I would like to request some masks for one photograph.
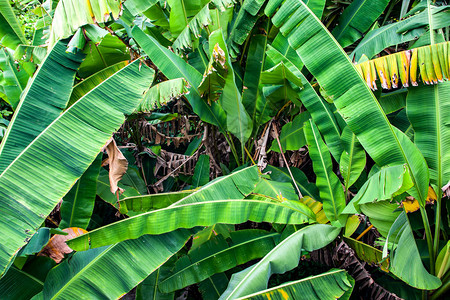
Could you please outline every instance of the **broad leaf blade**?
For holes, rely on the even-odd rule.
[[[153,71],[148,67],[139,68],[139,61],[135,61],[109,78],[63,113],[28,146],[0,176],[0,209],[4,217],[0,221],[0,230],[9,237],[0,247],[0,272],[3,273],[16,252],[35,231],[58,202],[70,189],[75,182],[89,166],[105,143],[124,121],[124,114],[130,114],[142,98],[144,92],[148,87],[153,78]],[[26,185],[20,184],[26,180]]]
[[[8,128],[7,132],[0,145],[0,175],[11,163],[44,129],[58,117],[68,102],[76,72],[84,57],[81,53],[76,55],[65,52],[67,44],[62,41],[57,43],[50,53],[47,56],[34,76],[31,80],[28,87],[25,91]],[[52,83],[52,88],[49,87],[49,83]]]
[[[294,268],[298,265],[302,248],[307,251],[312,251],[323,247],[327,245],[337,237],[340,229],[327,225],[318,224],[306,227],[292,234],[281,242],[270,252],[256,264],[238,273],[233,274],[227,289],[222,295],[220,299],[233,299],[266,289],[269,277],[273,274],[281,274]]]
[[[42,294],[44,299],[98,298],[117,299],[129,291],[173,255],[181,249],[190,236],[191,232],[184,230],[157,236],[145,235],[138,239],[77,253],[49,273]]]
[[[296,299],[300,294],[302,299],[338,299],[346,294],[349,296],[353,290],[354,284],[353,278],[344,270],[333,270],[322,274],[313,276],[312,276],[299,280],[280,285],[257,293],[240,298],[238,299],[273,299],[275,300]]]
[[[309,154],[313,162],[313,167],[317,177],[315,181],[320,193],[320,197],[323,202],[323,206],[326,216],[332,223],[344,225],[340,217],[341,213],[346,206],[344,191],[342,186],[337,176],[333,173],[331,157],[325,144],[322,139],[318,130],[312,120],[310,120],[305,123],[305,134],[307,142],[308,142]]]
[[[233,224],[237,224],[245,222],[249,220],[256,222],[264,222],[286,224],[302,224],[308,222],[308,218],[306,214],[288,201],[280,202],[240,199],[230,199],[228,200],[221,200],[207,201],[173,206],[163,209],[152,211],[117,222],[92,231],[68,242],[71,248],[77,250],[82,250],[99,247],[128,239],[134,239],[146,234],[159,234],[173,231],[179,228],[192,228],[198,226],[210,226],[217,223]]]
[[[97,179],[98,177],[102,159],[102,155],[100,154],[79,179],[63,199],[60,209],[61,219],[60,228],[78,227],[81,228],[86,229],[89,224],[94,207],[97,188]]]

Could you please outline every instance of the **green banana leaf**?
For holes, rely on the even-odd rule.
[[[146,212],[163,208],[167,207],[193,193],[193,190],[183,190],[183,191],[167,193],[163,193],[144,195],[132,197],[127,197],[119,200],[120,207],[125,206],[129,210],[135,212]],[[109,185],[107,187],[109,190]]]
[[[118,299],[134,287],[184,246],[191,234],[188,230],[183,230],[156,236],[145,235],[135,240],[130,240],[108,246],[77,253],[50,271],[45,282],[43,291],[35,299],[72,299],[77,298]]]
[[[325,140],[328,147],[334,158],[338,161],[343,150],[340,141],[341,130],[328,104],[319,96],[306,78],[301,72],[301,68],[303,67],[303,63],[297,53],[289,44],[288,40],[280,33],[279,33],[267,50],[267,60],[266,67],[273,67],[281,62],[294,74],[300,79],[303,86],[303,89],[297,94],[301,102],[306,108],[311,115],[314,121],[317,125]]]
[[[195,38],[195,42],[201,35],[202,29],[207,27],[212,21],[210,15],[209,2],[205,2],[203,6],[193,17],[189,19],[189,22],[181,26],[182,30],[177,36],[172,45],[173,49],[179,51],[188,48],[195,49],[194,42],[192,36]],[[178,25],[180,24],[180,19],[172,19],[172,9],[171,11],[170,21],[171,27],[171,33],[174,33],[172,29],[172,24],[174,23]],[[173,1],[176,3],[174,9],[179,12],[180,9],[180,3],[185,1],[175,0]],[[186,1],[189,3],[194,3],[196,2],[190,1]]]
[[[99,197],[106,202],[115,205],[117,202],[117,196],[110,191],[110,187],[109,172],[105,169],[101,167],[97,181],[97,190],[96,192]],[[125,191],[119,196],[119,200],[121,200],[130,197],[137,197],[141,194],[133,187],[125,185],[121,182],[117,185]]]
[[[277,202],[256,200],[240,199],[229,199],[227,200],[217,200],[177,205],[163,209],[152,211],[128,218],[89,232],[69,241],[68,244],[72,249],[79,251],[91,248],[95,248],[125,240],[137,238],[145,234],[159,234],[173,231],[179,228],[192,228],[198,226],[210,226],[217,223],[233,224],[237,224],[245,222],[249,220],[256,222],[264,222],[286,224],[302,224],[309,221],[310,210],[305,211],[303,206],[297,205],[299,202],[289,201]]]
[[[356,181],[359,177],[363,170],[366,164],[366,155],[364,150],[361,146],[355,135],[351,131],[348,126],[344,128],[341,138],[344,150],[342,153],[339,165],[341,174],[344,179],[345,189],[348,190]]]
[[[294,179],[302,194],[302,196],[309,196],[317,201],[321,201],[318,190],[315,184],[308,182],[308,179],[304,173],[299,169],[294,167],[289,167],[293,175]],[[270,172],[269,175],[272,180],[282,182],[289,182],[293,184],[292,179],[287,169],[288,168],[279,168],[269,165],[264,169],[264,172]]]
[[[14,300],[27,300],[32,298],[32,297],[43,290],[44,282],[38,278],[24,271],[13,266],[8,271],[6,275],[0,279],[0,298],[5,300],[9,299]]]
[[[311,85],[304,76],[302,73],[300,77],[304,85],[304,89],[300,91],[299,96],[301,101],[311,115],[314,121],[324,138],[327,146],[336,161],[339,161],[340,156],[343,151],[343,147],[341,143],[341,129],[329,104],[319,96]]]
[[[423,265],[409,221],[406,213],[402,212],[395,221],[391,228],[382,254],[386,255],[387,253],[388,242],[393,242],[397,244],[396,250],[391,250],[390,258],[390,266],[389,270],[394,274],[412,286],[418,289],[428,290],[432,290],[437,288],[441,285],[441,281],[436,277],[428,273],[428,272]]]
[[[195,167],[192,182],[192,188],[196,188],[200,186],[202,186],[208,183],[209,182],[210,174],[210,159],[208,155],[200,155]]]
[[[356,0],[349,5],[339,17],[338,24],[334,29],[332,33],[341,46],[344,48],[352,44],[357,40],[361,38],[363,33],[367,31],[383,12],[389,3],[389,0]]]
[[[76,54],[66,53],[67,43],[60,40],[55,46],[42,63],[41,66],[31,80],[29,86],[25,91],[8,128],[7,132],[0,145],[0,172],[1,174],[21,152],[51,123],[57,118],[65,107],[69,98],[76,72],[84,57],[82,54]],[[53,88],[49,88],[49,83],[52,83]]]
[[[293,186],[290,182],[280,182],[266,179],[262,179],[255,188],[253,192],[250,197],[255,193],[256,198],[261,197],[269,197],[280,201],[287,200],[298,200],[298,196]],[[313,216],[312,212],[311,213]]]
[[[168,0],[168,3],[171,9],[170,12],[170,20],[169,18],[170,30],[172,36],[177,37],[189,24],[189,20],[197,14],[208,1],[200,1],[178,0]]]
[[[229,30],[229,36],[227,42],[230,57],[235,59],[240,52],[240,45],[242,45],[247,38],[254,27],[259,17],[258,13],[265,1],[259,0],[256,1],[252,0],[245,0],[240,8],[232,27]]]
[[[399,195],[409,190],[413,185],[413,183],[409,172],[405,165],[397,165],[383,168],[378,172],[371,176],[361,188],[349,204],[348,204],[343,213],[348,213],[352,214],[359,211],[359,206],[363,204],[371,203],[378,201],[391,200],[394,196]]]
[[[344,51],[314,14],[300,1],[293,1],[289,0],[280,5],[279,1],[272,0],[266,5],[265,14],[272,17],[273,24],[280,28],[280,32],[287,37],[291,45],[297,52],[308,69],[316,78],[322,88],[334,103],[345,121],[357,137],[363,147],[379,166],[407,163],[408,167],[411,171],[411,176],[415,185],[411,192],[423,207],[424,206],[428,188],[429,176],[425,160],[418,149],[412,143],[408,143],[406,136],[392,127],[378,102]]]
[[[70,36],[80,27],[87,24],[103,23],[109,20],[110,12],[114,19],[118,19],[121,12],[122,1],[112,0],[92,0],[88,1],[68,0],[59,1],[55,10],[51,27],[49,41],[50,50],[59,39],[66,38]]]
[[[152,81],[154,72],[150,68],[138,66],[140,61],[136,61],[119,71],[99,85],[53,121],[0,175],[0,209],[3,214],[0,224],[0,231],[9,238],[0,246],[0,274],[4,273],[14,255],[30,238],[54,207],[94,160],[101,148],[124,121],[124,114],[130,114],[142,98],[144,92]],[[29,90],[36,89],[33,84]],[[52,78],[59,79],[52,74]]]
[[[180,97],[189,93],[187,82],[182,78],[177,78],[170,80],[164,81],[152,86],[137,109],[136,108],[137,112],[150,112],[155,109],[167,104],[172,100]]]
[[[316,175],[316,184],[320,193],[320,197],[323,202],[323,208],[327,217],[332,223],[342,227],[345,223],[344,217],[340,217],[341,214],[345,207],[346,203],[344,191],[337,175],[333,173],[331,157],[329,152],[319,133],[318,129],[311,119],[305,123],[305,134],[308,145],[309,154],[313,164],[314,171]]]
[[[367,203],[360,206],[361,211],[364,215],[368,216],[371,223],[383,237],[387,237],[388,233],[394,222],[400,213],[398,210],[398,204],[395,202],[392,203],[388,201],[380,201],[382,202],[371,203]]]
[[[195,203],[206,201],[229,199],[242,199],[250,194],[254,189],[260,180],[259,172],[257,167],[255,164],[254,166],[243,168],[228,175],[219,177],[211,181],[198,190],[174,203],[170,206],[176,206],[184,204]]]
[[[129,61],[131,59],[129,50],[125,44],[116,36],[114,36],[107,32],[100,40],[98,43],[92,40],[88,42],[84,48],[83,52],[86,56],[78,71],[79,76],[86,78],[91,76],[109,67],[125,61]]]
[[[404,43],[412,40],[426,33],[426,28],[423,26],[428,24],[428,20],[425,20],[425,24],[419,21],[429,17],[427,10],[404,20],[383,26],[380,28],[370,31],[356,47],[350,56],[354,61],[359,61],[363,54],[367,56],[370,59],[387,47]],[[440,23],[448,24],[449,20],[449,16],[445,12],[446,7],[441,7],[432,9],[433,20],[434,24],[433,28],[438,29]]]
[[[209,105],[201,99],[198,88],[202,80],[202,75],[194,68],[188,64],[182,59],[166,48],[162,46],[152,37],[145,34],[142,30],[135,26],[132,31],[132,35],[136,41],[142,48],[152,61],[168,79],[184,78],[189,83],[190,89],[189,88],[190,93],[185,96],[192,106],[195,113],[204,121],[217,126],[222,133],[226,133],[226,115],[222,108],[216,103]]]
[[[245,296],[238,299],[272,299],[276,300],[293,299],[298,299],[299,297],[303,299],[348,299],[353,291],[354,283],[354,279],[344,270],[331,270],[331,271],[318,275],[312,276],[299,280],[283,284],[254,294]]]
[[[302,249],[306,251],[312,251],[326,246],[336,238],[340,230],[332,226],[320,224],[316,224],[305,227],[292,234],[281,242],[271,251],[257,263],[240,272],[233,274],[227,289],[219,299],[233,299],[261,291],[267,288],[268,280],[272,274],[280,274],[295,268],[299,262]]]
[[[203,297],[203,299],[217,300],[226,289],[229,282],[229,280],[225,273],[218,273],[200,282],[198,285],[199,290]]]
[[[394,112],[406,107],[406,103],[407,91],[406,89],[403,89],[387,93],[383,93],[378,100],[383,109],[384,113],[387,115]]]
[[[29,78],[29,74],[23,70],[18,71],[13,58],[8,52],[6,48],[2,48],[4,49],[0,49],[0,94],[3,99],[11,105],[14,111],[19,103],[21,94],[27,83]],[[19,65],[21,68],[23,67]]]
[[[410,88],[407,97],[407,115],[414,129],[414,142],[423,154],[430,170],[430,177],[431,183],[438,196],[438,201],[440,201],[442,194],[442,187],[450,181],[450,152],[444,149],[450,149],[450,128],[447,121],[450,120],[450,82],[446,81],[437,85],[431,86],[423,86]]]
[[[302,0],[311,10],[317,17],[319,19],[321,19],[326,4],[326,0]]]
[[[0,0],[0,44],[5,46],[14,50],[20,44],[27,44],[27,41],[23,32],[20,24],[16,17],[12,8],[9,0]]]
[[[266,100],[262,97],[259,85],[261,74],[263,70],[264,64],[265,53],[267,45],[267,35],[263,34],[257,34],[251,37],[248,53],[247,59],[243,83],[244,88],[242,94],[242,102],[252,122],[254,131],[258,129],[261,124],[269,120],[263,117],[265,104]],[[267,29],[269,22],[266,22],[265,27]]]
[[[266,52],[267,56],[265,62],[265,69],[269,69],[277,65],[281,62],[294,74],[298,77],[300,77],[301,71],[303,64],[300,58],[296,52],[289,44],[288,40],[280,33],[278,33],[275,38],[270,45],[267,46]],[[306,82],[302,78],[302,83]]]
[[[159,291],[159,283],[161,279],[169,274],[171,270],[174,266],[174,261],[176,260],[176,256],[174,255],[167,261],[161,266],[153,272],[138,285],[136,289],[136,295],[135,300],[173,300],[175,295],[174,293],[170,293],[166,294]]]
[[[95,204],[97,180],[102,160],[102,154],[99,154],[93,162],[71,189],[64,197],[60,207],[61,221],[59,227],[62,228],[77,227],[85,229],[88,227]]]
[[[72,105],[79,99],[105,80],[110,76],[118,71],[127,65],[128,65],[128,61],[123,61],[108,67],[86,78],[74,86],[67,106],[68,107]]]
[[[304,127],[304,123],[310,119],[311,116],[308,111],[301,113],[294,118],[292,122],[289,122],[282,127],[279,140],[282,148],[283,152],[290,150],[298,150],[306,145],[306,141],[303,128]],[[277,140],[273,140],[270,149],[274,151],[279,153],[280,149]]]
[[[193,236],[192,245],[189,251],[192,251],[208,241],[214,237],[218,235],[222,235],[225,239],[231,238],[230,233],[235,231],[235,226],[231,224],[215,224],[207,227],[197,233]]]
[[[182,257],[176,262],[175,267],[171,274],[160,281],[159,287],[162,292],[166,293],[180,289],[189,285],[197,283],[204,280],[217,273],[223,272],[252,260],[263,257],[275,247],[275,242],[279,235],[278,233],[269,233],[262,230],[251,229],[231,232],[231,242],[227,242],[223,236],[219,235],[192,251],[186,256]]]
[[[360,241],[344,236],[343,238],[345,242],[349,245],[349,247],[353,249],[360,260],[364,261],[372,265],[381,265],[383,270],[387,271],[389,266],[389,260],[383,260],[383,255],[382,251],[378,249],[364,243]]]
[[[223,65],[227,72],[222,92],[219,99],[220,106],[222,107],[226,114],[227,126],[227,130],[230,132],[240,140],[243,152],[244,143],[247,141],[251,134],[253,129],[253,123],[243,105],[241,95],[236,84],[235,72],[234,72],[223,35],[222,30],[218,29],[210,34],[209,39],[209,51],[211,59],[214,59],[214,51],[219,51],[215,49],[217,46],[225,53],[221,54],[225,60]]]
[[[124,5],[129,11],[133,16],[135,16],[147,10],[158,2],[158,0],[144,0],[146,1],[138,0],[127,0],[124,4]]]

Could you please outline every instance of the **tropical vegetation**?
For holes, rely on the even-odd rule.
[[[449,200],[450,184],[450,11],[446,1],[416,0],[167,0],[0,0],[0,299],[443,299],[450,286]]]

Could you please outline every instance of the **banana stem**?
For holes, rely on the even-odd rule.
[[[435,276],[435,261],[434,257],[433,240],[432,238],[430,225],[428,219],[428,217],[426,213],[425,207],[420,207],[420,211],[425,230],[425,232],[427,243],[429,253],[430,265],[430,273]]]

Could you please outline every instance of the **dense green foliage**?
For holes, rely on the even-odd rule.
[[[450,286],[449,205],[450,187],[450,8],[445,1],[415,0],[241,0],[89,0],[0,0],[0,260],[0,299],[118,299],[125,295],[126,299],[274,299],[443,298]]]

